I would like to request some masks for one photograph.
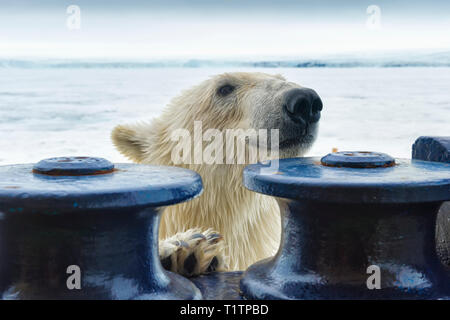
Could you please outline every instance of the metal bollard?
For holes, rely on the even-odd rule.
[[[437,213],[442,202],[450,199],[450,164],[411,160],[396,160],[385,154],[370,152],[337,152],[322,158],[300,158],[279,160],[279,172],[269,173],[260,171],[267,165],[257,164],[248,166],[244,171],[244,185],[251,190],[276,197],[282,213],[283,235],[278,253],[274,257],[254,264],[244,274],[240,287],[245,297],[251,299],[437,299],[450,295],[450,276],[440,262],[435,249],[435,225]]]
[[[178,275],[163,270],[158,255],[158,231],[160,215],[158,208],[189,200],[200,194],[202,190],[202,181],[197,173],[181,168],[127,164],[113,164],[104,159],[84,157],[48,158],[33,166],[28,164],[5,166],[0,166],[0,298],[5,299],[201,299],[201,293],[190,281]]]
[[[439,162],[450,163],[450,137],[432,137],[422,136],[416,140],[412,147],[412,158],[414,159]],[[436,238],[438,255],[439,255],[444,264],[450,267],[450,202],[445,202],[441,207],[438,214],[436,228]]]
[[[418,138],[415,142],[412,147],[412,157],[413,159],[439,162],[450,163],[450,137],[431,137],[423,136]]]

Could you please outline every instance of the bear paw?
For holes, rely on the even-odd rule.
[[[223,238],[220,234],[210,229],[203,232],[198,229],[191,229],[185,232],[177,234],[169,238],[160,241],[159,248],[159,255],[161,263],[165,269],[188,277],[209,273],[215,271],[225,271],[227,268],[227,259],[224,254]]]

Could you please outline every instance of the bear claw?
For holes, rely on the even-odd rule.
[[[200,233],[196,233],[192,235],[191,239],[196,239],[200,238],[204,240],[208,239],[204,235]]]

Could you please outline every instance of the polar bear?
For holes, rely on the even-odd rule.
[[[223,159],[223,163],[175,163],[173,159],[173,149],[179,147],[180,142],[173,139],[173,133],[182,128],[193,135],[194,122],[201,122],[203,131],[211,128],[223,132],[229,129],[278,129],[278,150],[280,158],[302,156],[311,146],[316,138],[322,106],[322,102],[316,91],[288,81],[280,75],[257,73],[236,72],[216,75],[183,92],[169,103],[160,116],[149,122],[117,126],[112,133],[113,143],[122,154],[136,163],[181,166],[198,172],[203,177],[204,193],[194,200],[165,208],[160,225],[160,258],[165,268],[188,276],[196,275],[213,270],[244,270],[252,263],[275,254],[279,245],[281,232],[280,211],[274,198],[247,190],[242,183],[242,175],[245,163],[230,164]],[[267,141],[268,151],[275,148],[274,142]]]

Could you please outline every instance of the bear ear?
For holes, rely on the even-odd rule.
[[[128,158],[133,161],[138,162],[142,162],[144,159],[145,150],[149,145],[149,141],[151,137],[150,124],[137,124],[133,125],[119,125],[114,128],[111,134],[111,138],[118,151]]]

